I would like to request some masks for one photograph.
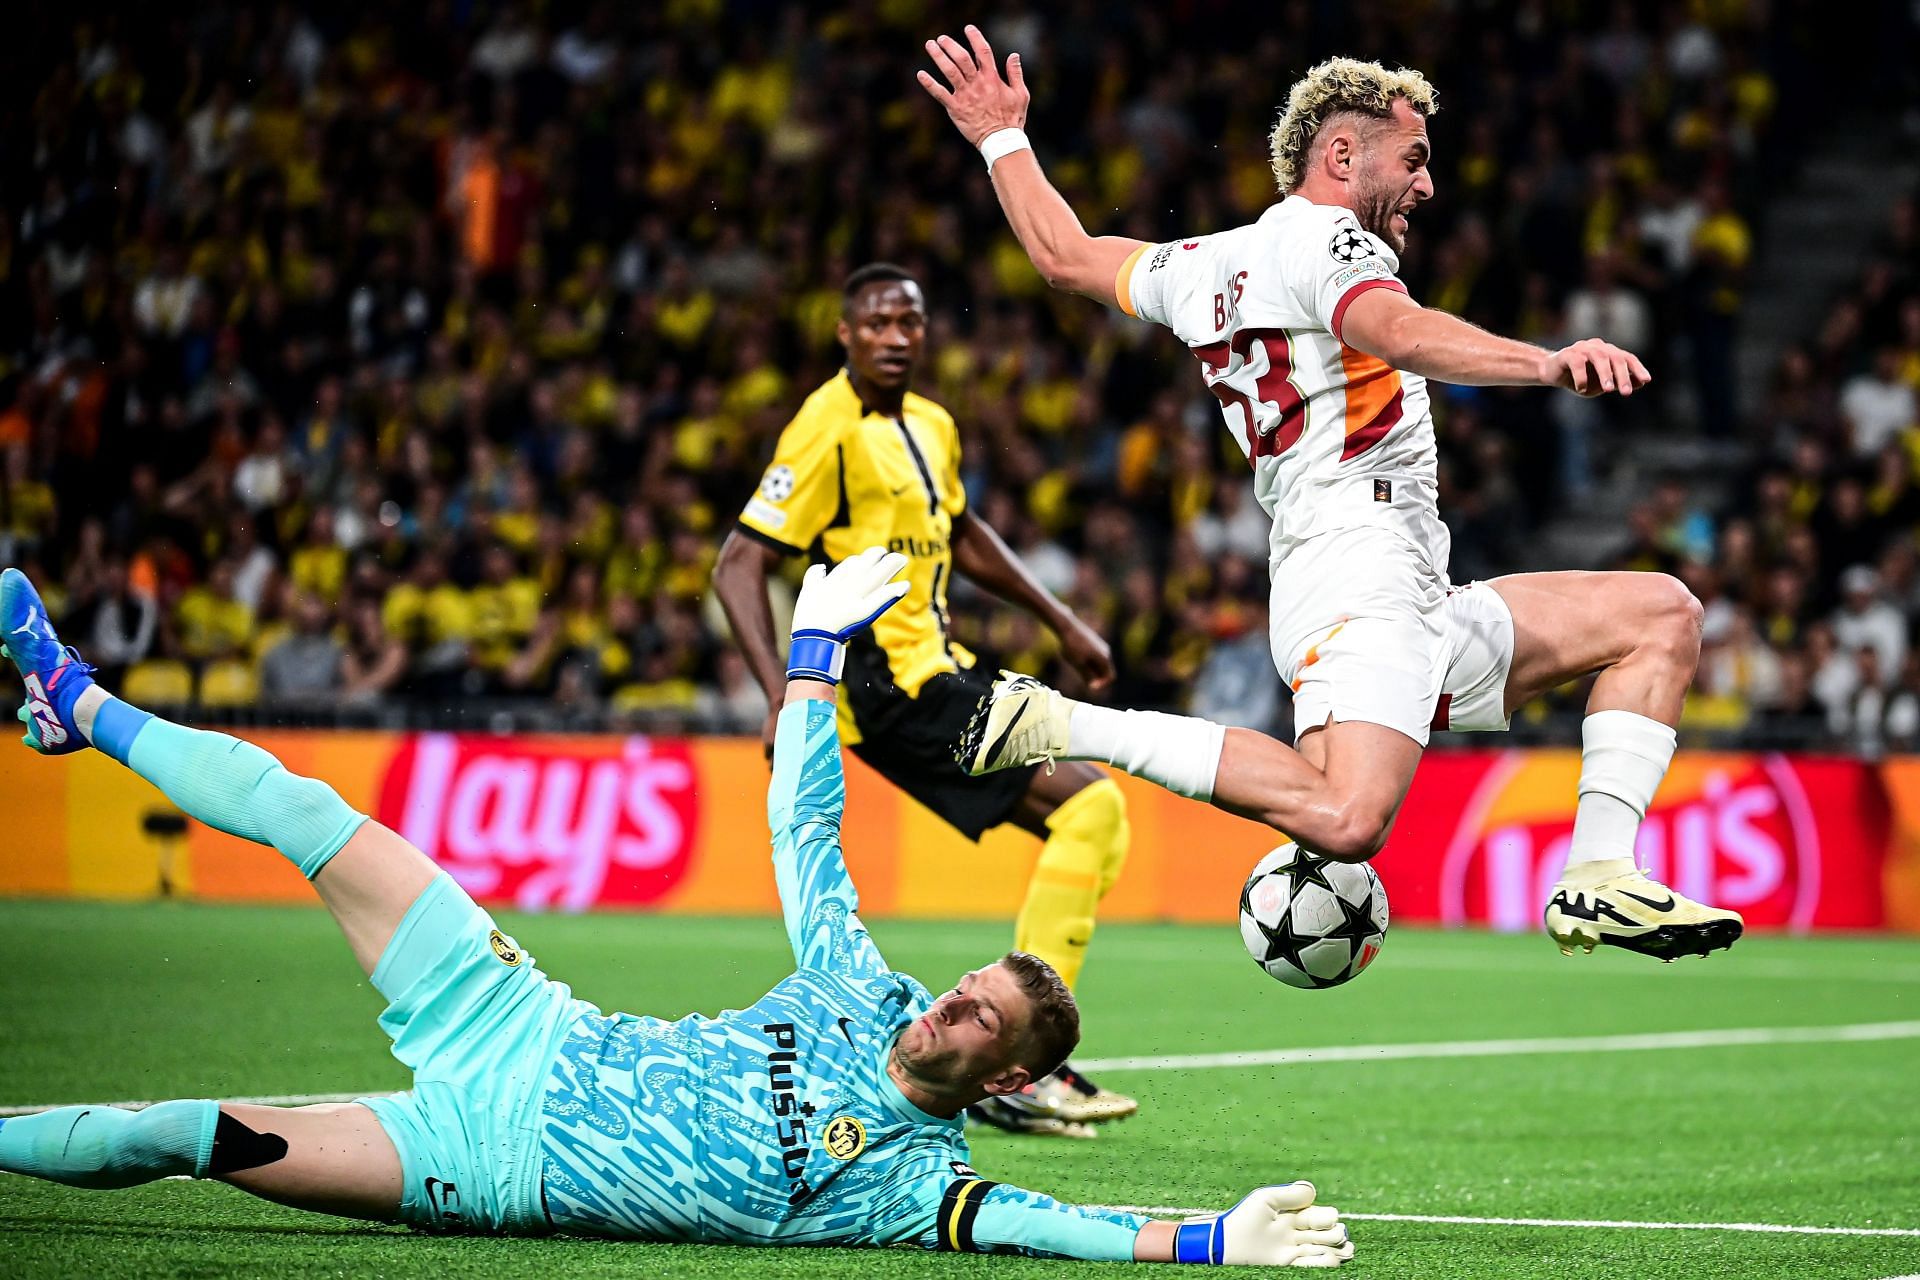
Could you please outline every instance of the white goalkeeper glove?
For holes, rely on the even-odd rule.
[[[1313,1204],[1316,1191],[1311,1182],[1299,1181],[1291,1184],[1259,1188],[1230,1210],[1214,1219],[1185,1223],[1177,1228],[1174,1257],[1177,1262],[1332,1268],[1353,1257],[1353,1246],[1335,1208]]]
[[[813,679],[836,685],[843,671],[846,643],[899,600],[910,589],[907,582],[894,580],[908,562],[904,555],[873,547],[853,555],[831,569],[817,563],[807,570],[793,612],[787,674],[789,679]]]

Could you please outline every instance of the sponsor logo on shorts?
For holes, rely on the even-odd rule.
[[[840,1116],[831,1121],[824,1132],[823,1143],[828,1154],[838,1160],[847,1161],[854,1159],[866,1148],[867,1136],[863,1123],[857,1118],[849,1116]]]
[[[430,1177],[424,1183],[425,1195],[434,1218],[443,1222],[458,1223],[462,1221],[459,1193],[455,1183]]]
[[[1381,503],[1390,503],[1392,499],[1392,488],[1391,483],[1388,479],[1374,478],[1373,483],[1373,501]]]
[[[490,931],[489,943],[495,955],[501,962],[510,967],[517,967],[522,961],[525,955],[497,928]]]

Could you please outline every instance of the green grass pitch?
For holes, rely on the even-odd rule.
[[[1363,1214],[1920,1229],[1920,1038],[1895,1028],[1894,1038],[1589,1052],[1570,1050],[1235,1067],[1114,1070],[1103,1077],[1142,1098],[1142,1114],[1085,1143],[974,1135],[975,1164],[985,1173],[1086,1202],[1156,1206],[1225,1206],[1256,1184],[1311,1176],[1326,1202]],[[1749,939],[1728,954],[1666,966],[1617,953],[1563,960],[1544,938],[1396,930],[1373,969],[1347,988],[1312,994],[1279,987],[1250,965],[1230,928],[1105,927],[1081,985],[1087,1031],[1080,1059],[1324,1047],[1920,1021],[1920,939]],[[9,977],[0,993],[0,1105],[389,1090],[407,1083],[373,1021],[380,1004],[321,910],[0,901]],[[124,1192],[88,1193],[0,1174],[0,1276],[612,1276],[999,1277],[1109,1274],[1119,1268],[891,1251],[757,1250],[560,1240],[446,1239],[285,1210],[216,1184],[168,1181]],[[1828,1277],[1858,1280],[1920,1272],[1920,1237],[1353,1220],[1355,1277]],[[785,971],[784,940],[776,921],[606,916],[503,919],[547,971],[605,1007],[668,1014],[746,1004]],[[1005,925],[876,922],[875,934],[891,961],[941,990],[960,970],[1005,948]]]

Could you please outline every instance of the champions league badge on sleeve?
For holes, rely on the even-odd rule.
[[[784,502],[793,493],[795,485],[795,477],[792,469],[783,463],[770,467],[765,474],[759,487],[759,494],[768,501],[776,504]]]
[[[1342,227],[1329,244],[1329,254],[1337,263],[1350,264],[1366,258],[1376,256],[1377,251],[1372,243],[1364,233],[1353,227]]]

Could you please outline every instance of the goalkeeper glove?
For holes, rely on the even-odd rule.
[[[1335,1208],[1313,1204],[1316,1188],[1309,1182],[1259,1188],[1232,1209],[1215,1218],[1185,1223],[1176,1228],[1175,1261],[1195,1263],[1335,1268],[1353,1256],[1353,1246]]]
[[[830,570],[818,563],[807,570],[794,608],[787,674],[789,679],[811,679],[836,685],[843,671],[846,643],[900,599],[910,587],[907,582],[894,580],[907,563],[907,557],[875,546],[846,559]]]

